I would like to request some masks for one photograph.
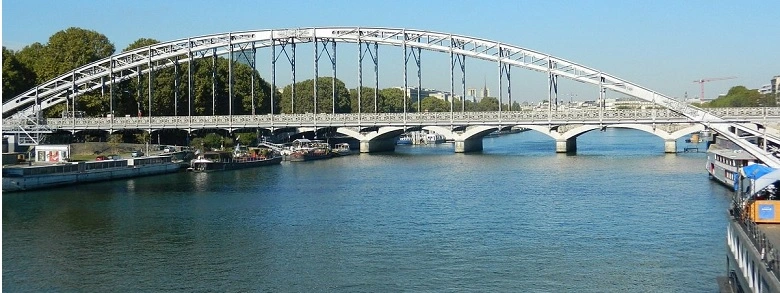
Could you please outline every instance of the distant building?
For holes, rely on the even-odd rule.
[[[775,94],[780,93],[780,75],[773,77],[770,82],[771,92],[771,93]]]
[[[490,96],[489,90],[486,86],[486,85],[483,87],[482,94],[481,98],[486,98]]]
[[[477,97],[477,89],[473,88],[469,88],[467,91],[467,96],[475,98]]]
[[[773,93],[773,89],[771,84],[767,84],[762,86],[758,89],[758,92],[761,94],[768,94]]]
[[[437,98],[448,102],[452,95],[448,92],[444,92],[434,89],[427,89],[425,88],[419,89],[415,87],[406,87],[406,93],[408,98],[415,102],[417,101],[418,93],[419,93],[420,100],[424,99],[429,96]],[[395,87],[403,91],[404,89],[403,87]]]

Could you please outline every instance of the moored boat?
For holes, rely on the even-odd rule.
[[[278,164],[282,161],[282,157],[272,150],[267,148],[260,148],[242,149],[238,146],[235,151],[231,152],[225,151],[218,151],[206,152],[190,162],[191,167],[187,170],[198,172],[203,172],[229,170],[248,168]]]
[[[400,145],[411,145],[412,143],[412,138],[410,134],[405,133],[401,135],[400,135],[397,141],[397,144]]]
[[[329,144],[320,140],[298,139],[292,142],[291,152],[289,156],[289,161],[295,162],[316,160],[329,158],[333,156],[333,153]]]
[[[710,178],[715,180],[733,189],[735,181],[739,178],[738,172],[739,168],[758,162],[756,158],[747,152],[740,149],[726,148],[717,144],[711,144],[707,151],[707,159],[706,168],[709,174]]]
[[[335,145],[334,146],[332,150],[334,156],[345,156],[350,155],[353,153],[350,147],[349,143],[339,143]]]
[[[178,172],[179,164],[172,161],[172,156],[151,156],[149,157],[112,160],[76,162],[26,166],[5,166],[2,171],[3,178],[2,192],[8,192],[29,190],[84,183],[119,179]]]

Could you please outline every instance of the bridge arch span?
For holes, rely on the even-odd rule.
[[[391,126],[389,127],[380,127],[378,130],[364,133],[345,127],[338,128],[337,132],[359,140],[360,146],[360,152],[363,153],[387,151],[394,151],[397,137],[404,133],[404,128],[400,127]]]
[[[720,118],[639,85],[592,68],[544,53],[509,44],[473,37],[415,29],[371,27],[316,27],[314,28],[274,29],[232,32],[192,37],[160,43],[111,56],[80,67],[37,86],[3,104],[3,115],[27,116],[88,92],[156,70],[202,58],[280,45],[322,41],[350,43],[370,43],[438,52],[490,61],[505,65],[546,73],[601,87],[657,104],[682,114],[694,121],[720,121]],[[128,72],[118,77],[114,72]]]

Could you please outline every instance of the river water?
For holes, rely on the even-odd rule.
[[[88,292],[212,291],[225,292],[423,292],[717,292],[716,276],[725,274],[725,233],[729,190],[707,179],[704,153],[664,154],[662,139],[633,129],[589,132],[578,139],[578,155],[555,154],[553,140],[533,131],[485,139],[482,153],[454,154],[451,144],[432,146],[398,146],[395,153],[357,155],[326,160],[206,174],[183,173],[3,195],[2,240],[2,291],[13,292],[67,291]]]

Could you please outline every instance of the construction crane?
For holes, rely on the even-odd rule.
[[[705,78],[698,80],[692,81],[695,83],[699,83],[701,92],[700,93],[700,101],[701,103],[704,99],[704,83],[706,82],[723,80],[734,79],[738,77],[730,76],[732,77],[725,77],[709,78]]]

